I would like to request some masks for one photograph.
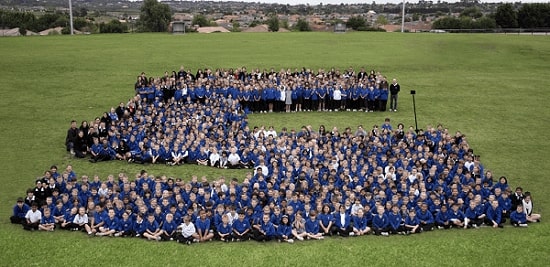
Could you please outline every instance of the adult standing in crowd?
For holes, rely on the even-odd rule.
[[[396,79],[395,78],[392,80],[392,84],[390,86],[390,111],[392,111],[396,112],[397,110],[397,104],[398,94],[400,91],[400,85],[398,84]]]

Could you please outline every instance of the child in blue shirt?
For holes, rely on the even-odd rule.
[[[439,229],[448,229],[450,228],[452,224],[450,220],[449,212],[446,205],[442,205],[440,210],[436,215],[435,221],[438,228]]]
[[[340,236],[345,237],[349,236],[353,230],[351,224],[351,217],[346,211],[346,207],[342,204],[339,208],[339,212],[334,215],[334,232],[339,234]]]
[[[287,215],[283,215],[281,219],[281,223],[280,223],[278,228],[277,229],[277,238],[280,242],[284,242],[293,243],[294,241],[292,238],[292,228],[289,222],[289,219]]]
[[[199,215],[195,223],[196,230],[199,237],[196,241],[199,242],[203,242],[211,240],[214,236],[214,234],[212,230],[211,229],[210,220],[206,215],[206,211],[204,210],[200,210]]]
[[[406,229],[408,234],[411,234],[420,233],[422,230],[419,219],[416,216],[416,211],[413,209],[412,208],[409,212],[409,216],[405,219],[405,225],[404,225]]]
[[[334,219],[333,215],[330,212],[330,207],[328,204],[324,204],[322,208],[322,212],[319,216],[319,222],[321,233],[324,235],[332,235],[333,231]]]
[[[387,215],[385,212],[384,206],[378,204],[377,209],[377,214],[373,216],[373,220],[372,224],[373,232],[377,235],[389,236],[389,220]]]
[[[238,219],[234,221],[232,227],[233,227],[233,231],[234,237],[237,241],[241,241],[248,240],[249,238],[249,234],[251,226],[250,227],[250,222],[245,217],[245,213],[242,209],[238,214]]]
[[[162,222],[161,232],[160,236],[163,241],[172,241],[175,239],[176,235],[177,224],[174,220],[174,215],[170,213],[166,213],[165,219],[163,223]]]
[[[38,226],[38,230],[49,231],[54,231],[55,227],[55,219],[51,213],[51,211],[49,208],[45,208],[44,211],[44,213],[40,221],[40,223]]]
[[[29,204],[28,206],[25,202],[24,204],[24,199],[20,197],[20,198],[17,199],[17,202],[15,206],[14,204],[13,210],[13,214],[10,218],[11,223],[14,224],[21,224],[25,222],[26,221],[25,216],[30,209]]]
[[[216,226],[218,238],[223,242],[227,242],[232,241],[232,227],[230,223],[229,222],[229,217],[226,213],[221,216],[221,223],[220,223]]]
[[[104,219],[104,224],[100,227],[96,233],[96,236],[110,236],[114,234],[117,231],[119,222],[118,221],[117,216],[116,218],[114,209],[109,209],[107,218]]]
[[[309,214],[308,220],[307,218],[305,224],[306,235],[308,239],[315,239],[319,240],[324,239],[323,234],[319,232],[319,221],[317,217],[316,211],[311,211]]]
[[[356,216],[352,216],[353,224],[353,233],[355,236],[359,236],[368,234],[371,230],[371,228],[367,226],[368,222],[367,218],[364,214],[364,210],[363,209],[359,209],[358,208]]]
[[[269,214],[263,214],[262,219],[262,221],[258,230],[257,234],[254,239],[257,241],[262,242],[269,241],[276,237],[276,232],[274,227],[270,220],[270,218]]]
[[[147,217],[147,221],[143,224],[145,224],[145,232],[143,233],[143,237],[147,238],[149,240],[153,240],[160,241],[161,239],[160,234],[161,236],[161,230],[158,223],[157,222],[153,213],[149,213]]]
[[[392,234],[404,234],[406,231],[404,227],[404,222],[400,213],[399,212],[399,208],[397,205],[393,205],[390,213],[387,214],[390,226],[389,229]]]
[[[516,227],[526,227],[528,226],[527,222],[527,218],[526,214],[523,209],[523,204],[521,203],[516,205],[516,210],[511,213],[510,216],[510,220],[512,225]]]

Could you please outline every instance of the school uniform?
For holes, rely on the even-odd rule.
[[[249,232],[244,233],[246,232],[245,231],[250,229],[251,227],[250,222],[246,219],[242,220],[235,220],[233,223],[232,228],[233,226],[233,231],[235,234],[235,238],[243,240],[248,240],[249,238]]]
[[[257,241],[269,241],[276,237],[276,232],[274,227],[272,223],[269,220],[267,223],[263,223],[263,221],[260,225],[260,230],[254,238]]]
[[[421,210],[419,210],[416,214],[416,218],[418,218],[420,224],[423,231],[428,231],[433,230],[434,224],[434,218],[431,212],[427,210],[424,212]]]
[[[25,216],[26,221],[23,224],[23,228],[26,230],[37,230],[38,228],[38,226],[42,218],[42,214],[40,210],[36,209],[38,210],[34,211],[32,209],[28,211]]]
[[[222,238],[221,234],[225,235],[224,240],[229,241],[232,239],[232,225],[228,223],[226,224],[222,223],[218,224],[216,228],[217,228],[217,234],[216,232],[217,237],[221,239]]]
[[[351,218],[348,213],[338,213],[334,215],[334,227],[333,227],[338,234],[342,236],[348,236],[351,231],[352,231],[351,222]]]
[[[379,235],[384,232],[388,232],[389,228],[389,220],[387,214],[386,215],[385,213],[381,215],[377,214],[373,216],[372,225],[373,230],[376,235]]]
[[[24,202],[21,206],[17,205],[18,204],[14,205],[13,210],[13,214],[10,218],[11,223],[16,224],[21,224],[25,222],[26,221],[25,217],[27,213],[30,209],[29,205],[28,205],[25,203]]]
[[[193,236],[191,235],[195,234],[196,230],[195,225],[191,222],[187,223],[189,224],[184,223],[180,224],[181,232],[181,233],[177,238],[179,243],[186,243],[190,244],[191,240],[192,242]]]
[[[165,220],[162,225],[161,230],[165,231],[165,233],[161,234],[161,237],[163,241],[173,240],[174,237],[175,239],[177,225],[175,221],[173,220],[170,222],[169,222]]]
[[[526,212],[521,212],[513,211],[510,215],[510,220],[512,225],[517,227],[518,226],[522,225],[527,224],[527,217],[525,213]]]
[[[392,234],[396,234],[400,232],[405,232],[404,223],[400,213],[395,214],[392,212],[390,213],[388,213],[389,227],[390,225],[389,229]]]
[[[290,224],[280,224],[278,228],[277,229],[277,233],[276,235],[279,240],[282,241],[290,239],[292,239],[292,228]]]
[[[354,216],[352,217],[353,223],[353,228],[358,230],[361,231],[365,230],[368,226],[367,225],[368,221],[366,217],[364,216],[358,217],[360,216]]]

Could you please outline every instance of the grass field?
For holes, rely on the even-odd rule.
[[[498,266],[502,265],[547,266],[550,259],[550,226],[546,218],[550,209],[548,175],[550,109],[546,106],[550,95],[550,81],[546,78],[550,72],[550,39],[544,36],[399,34],[395,33],[353,33],[338,35],[325,33],[247,34],[175,35],[161,34],[66,36],[23,38],[0,38],[0,142],[2,170],[0,177],[0,266],[56,265],[113,266],[192,265],[211,266],[239,264],[245,266],[350,266],[359,264],[389,266]],[[188,179],[190,175],[242,177],[243,173],[237,171],[217,172],[212,169],[192,166],[175,167],[130,165],[118,162],[95,164],[67,157],[63,144],[70,120],[89,120],[132,96],[135,77],[144,70],[149,76],[159,76],[166,71],[177,70],[182,64],[194,71],[198,68],[275,67],[346,68],[350,66],[379,70],[390,78],[398,78],[402,87],[398,113],[312,113],[251,115],[249,124],[296,128],[304,124],[333,126],[380,125],[387,116],[394,124],[414,125],[412,99],[408,90],[415,89],[419,129],[431,124],[442,123],[452,131],[460,130],[464,133],[487,169],[492,170],[496,176],[505,175],[512,186],[521,185],[534,194],[535,211],[543,214],[543,222],[525,229],[495,229],[437,231],[414,236],[376,237],[345,239],[338,238],[293,244],[213,243],[184,247],[174,243],[155,243],[132,239],[89,238],[77,233],[31,233],[9,223],[13,203],[53,163],[61,168],[72,163],[77,174],[100,175],[122,172],[133,174],[145,167],[152,174],[165,174]]]

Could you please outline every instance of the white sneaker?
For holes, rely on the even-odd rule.
[[[316,239],[320,240],[323,240],[324,238],[324,236],[321,236]]]
[[[115,237],[119,237],[120,235],[120,233],[115,233],[114,235]]]
[[[287,242],[290,243],[294,243],[294,240],[292,239],[288,239]]]
[[[384,236],[389,236],[389,233],[387,232],[382,232],[381,235]]]
[[[297,239],[301,241],[305,240],[304,239],[302,236],[298,236]]]
[[[354,236],[356,234],[354,232],[350,232],[349,235],[350,236]]]
[[[520,227],[528,227],[528,224],[524,224],[526,223],[523,224],[519,224]]]

